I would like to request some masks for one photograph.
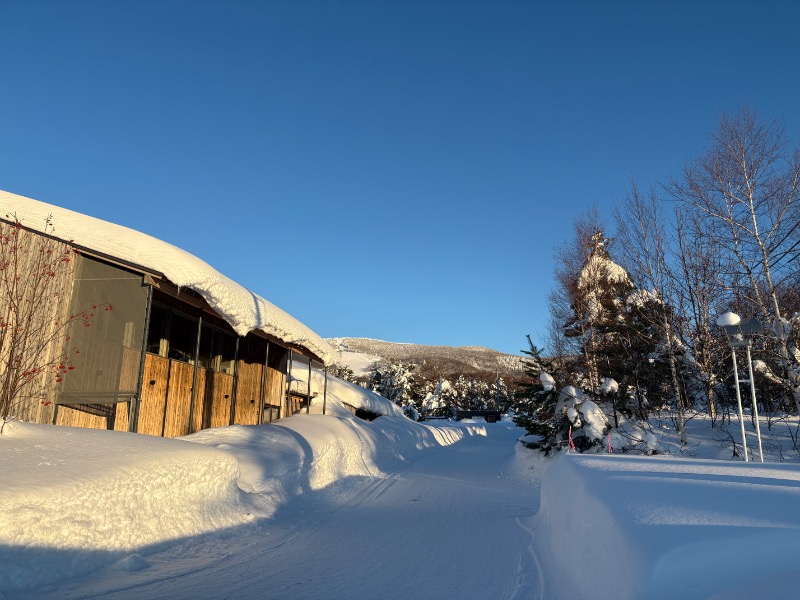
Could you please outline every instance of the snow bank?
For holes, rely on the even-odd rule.
[[[800,466],[730,463],[716,461],[649,457],[563,455],[545,471],[541,491],[541,510],[534,519],[539,556],[564,597],[616,598],[723,598],[772,597],[787,593],[800,548],[800,511]]]
[[[486,435],[486,425],[419,424],[403,416],[386,416],[369,423],[355,418],[341,403],[367,405],[391,415],[399,414],[396,406],[352,384],[330,378],[327,409],[335,414],[301,414],[270,425],[225,427],[205,430],[176,440],[134,434],[10,422],[0,439],[0,593],[20,590],[43,592],[56,581],[85,574],[115,562],[115,568],[128,571],[148,569],[147,556],[169,544],[187,543],[196,536],[233,535],[242,527],[264,526],[281,511],[299,507],[316,495],[333,503],[355,496],[377,478],[386,478],[404,462],[418,459],[424,450],[453,444],[467,436]],[[321,398],[316,398],[312,410],[321,410]]]
[[[307,348],[327,364],[335,360],[336,354],[329,344],[309,328],[263,298],[225,276],[203,261],[187,252],[168,243],[143,233],[69,210],[0,190],[0,217],[15,216],[24,226],[36,231],[44,231],[46,217],[51,216],[55,229],[54,233],[58,238],[106,255],[124,260],[162,274],[177,286],[190,289],[200,294],[213,309],[229,323],[236,333],[242,336],[253,330],[260,330],[288,343]]]
[[[405,417],[401,408],[394,403],[374,392],[329,375],[328,380],[328,400],[334,399],[326,407],[326,412],[337,411],[342,417],[350,413],[342,405],[342,403],[380,415],[400,417]],[[313,389],[322,389],[324,376],[319,370],[312,370],[312,383]],[[319,395],[312,401],[312,411],[321,411],[323,397]],[[304,382],[307,377],[307,373],[298,376]]]
[[[107,431],[32,425],[13,421],[6,425],[0,440],[0,568],[0,590],[34,587],[94,569],[149,545],[239,525],[253,520],[237,484],[238,466],[233,456],[210,448],[177,440]]]

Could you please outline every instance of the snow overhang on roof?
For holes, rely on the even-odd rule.
[[[335,351],[327,342],[305,325],[271,303],[227,277],[197,257],[168,243],[138,231],[42,202],[0,190],[0,218],[11,221],[15,216],[25,228],[44,233],[46,218],[51,217],[54,229],[51,233],[55,237],[104,256],[160,274],[180,288],[188,288],[200,294],[213,310],[229,323],[237,334],[244,336],[251,331],[259,330],[288,344],[306,349],[326,364],[335,361]]]

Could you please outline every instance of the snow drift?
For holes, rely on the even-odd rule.
[[[542,482],[540,512],[534,517],[539,555],[565,597],[605,599],[742,598],[782,596],[796,569],[796,557],[800,551],[800,512],[800,465],[750,464],[684,458],[583,455],[563,455],[547,469]]]
[[[342,406],[342,400],[396,415],[389,402],[353,385],[331,378],[328,401],[331,414],[297,415],[271,425],[226,427],[206,430],[176,440],[124,433],[8,422],[0,439],[0,582],[0,592],[35,589],[115,563],[124,570],[147,568],[147,556],[165,546],[200,536],[224,536],[243,527],[260,527],[282,509],[320,494],[334,502],[358,493],[361,488],[427,449],[454,444],[466,435],[485,435],[485,424],[424,426],[403,416],[383,417],[371,423],[357,419]],[[321,398],[311,409],[321,410]]]

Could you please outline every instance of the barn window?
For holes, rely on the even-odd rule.
[[[197,331],[197,319],[174,310],[160,304],[154,303],[151,310],[150,322],[147,348],[148,352],[182,362],[193,363]]]
[[[233,374],[236,350],[236,337],[219,329],[208,325],[204,325],[201,333],[199,363],[201,367],[214,371]]]

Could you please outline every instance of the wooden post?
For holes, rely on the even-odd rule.
[[[285,402],[285,407],[284,416],[290,416],[289,413],[291,406],[291,378],[293,357],[293,353],[292,349],[289,349],[288,357],[288,361],[286,370],[287,372],[287,382]]]
[[[325,415],[326,413],[327,388],[328,380],[328,368],[326,365],[324,368],[324,377],[323,400],[323,410],[322,414]]]
[[[235,418],[235,411],[237,399],[238,375],[239,367],[238,369],[239,351],[241,337],[237,336],[235,345],[233,375],[233,380],[231,396],[231,405],[230,410],[229,425],[233,425]]]
[[[132,398],[129,408],[128,432],[137,432],[138,424],[140,401],[143,390],[143,381],[145,366],[147,345],[148,341],[150,320],[152,308],[153,296],[153,285],[145,282],[153,280],[148,277],[143,277],[143,285],[148,285],[148,291],[142,339],[142,346],[136,396]]]
[[[312,360],[310,357],[308,360],[308,370],[307,393],[307,407],[306,414],[310,414],[311,394],[311,387],[312,365]]]
[[[266,351],[264,361],[264,368],[263,370],[261,384],[258,423],[260,424],[264,424],[264,412],[267,386],[268,366],[269,359],[270,341],[266,340]]]

